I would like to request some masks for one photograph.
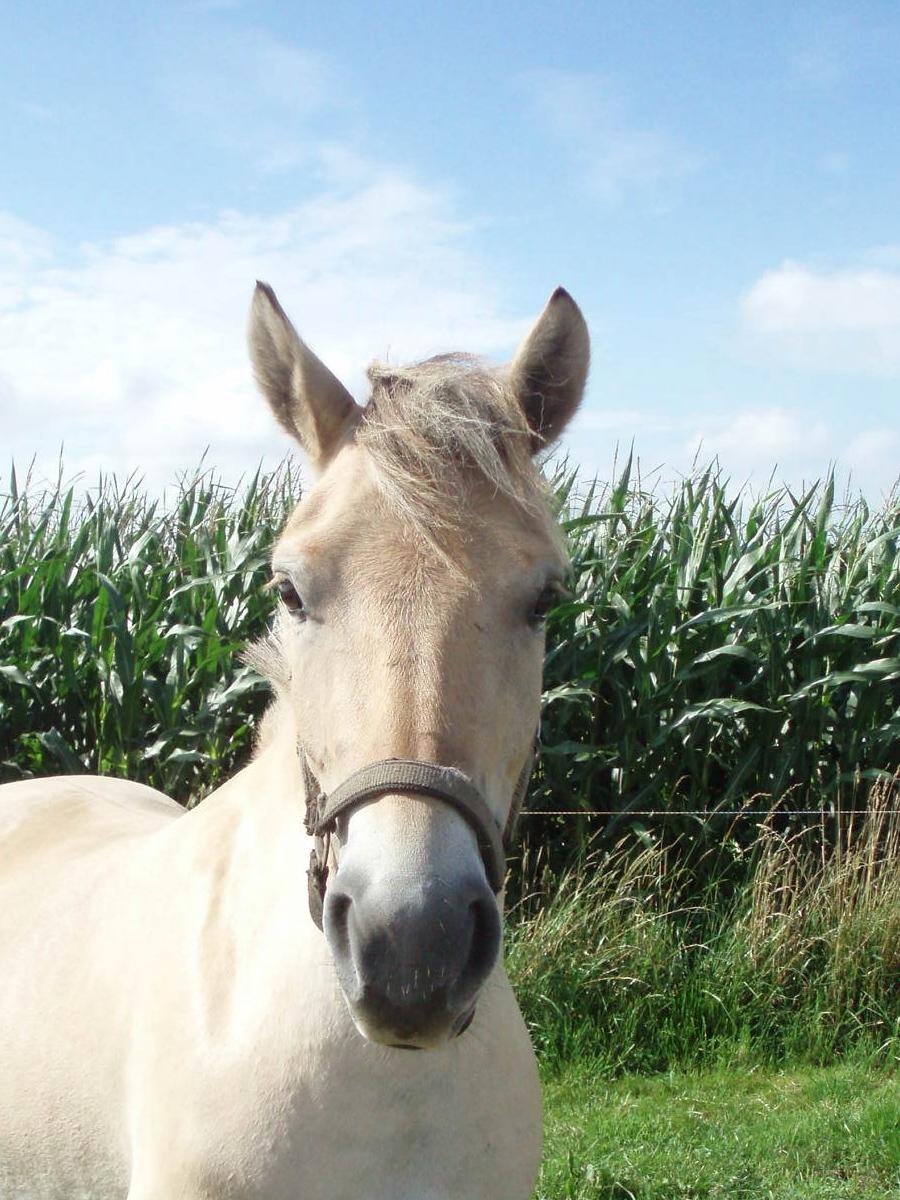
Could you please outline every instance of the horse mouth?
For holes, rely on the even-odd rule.
[[[463,1035],[468,1029],[472,1023],[475,1013],[474,1005],[468,1012],[462,1014],[453,1024],[451,1028],[451,1035],[454,1039]],[[405,1042],[393,1042],[388,1044],[390,1048],[401,1050],[416,1051],[423,1050],[425,1047],[416,1044]]]
[[[473,1022],[476,1010],[475,1004],[461,1013],[442,1031],[438,1029],[415,1031],[409,1028],[386,1028],[380,1023],[371,1023],[351,1004],[351,1015],[359,1033],[367,1040],[395,1050],[437,1050],[460,1037],[467,1031]]]

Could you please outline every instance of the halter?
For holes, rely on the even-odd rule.
[[[310,766],[308,757],[301,746],[297,748],[303,772],[306,797],[305,829],[314,839],[308,872],[308,892],[310,913],[315,924],[322,930],[323,908],[329,871],[328,864],[331,838],[339,816],[383,795],[399,792],[431,797],[446,803],[463,817],[475,833],[489,884],[496,895],[502,890],[506,868],[506,856],[512,844],[518,820],[540,748],[540,731],[539,727],[528,757],[518,777],[505,827],[499,825],[481,794],[469,777],[456,768],[416,760],[389,758],[372,763],[353,773],[328,795],[323,791]]]

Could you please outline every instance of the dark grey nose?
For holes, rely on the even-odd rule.
[[[495,897],[483,877],[473,876],[451,886],[437,881],[382,878],[374,882],[349,865],[330,880],[324,904],[324,930],[342,987],[355,1017],[375,1040],[397,1045],[436,1045],[467,1027],[480,988],[496,963],[500,942],[500,921]]]

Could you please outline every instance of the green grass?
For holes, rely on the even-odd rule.
[[[583,1060],[545,1082],[545,1158],[535,1200],[885,1200],[900,1196],[900,1077],[896,1068],[876,1070],[862,1062],[817,1068],[723,1070],[697,1075],[673,1074],[611,1081]]]
[[[586,1057],[612,1073],[707,1067],[738,1059],[748,1065],[804,1060],[826,1064],[841,1055],[867,1055],[884,1063],[900,1056],[900,829],[898,787],[877,789],[869,816],[846,821],[834,845],[813,829],[804,834],[779,833],[768,823],[732,863],[719,851],[720,875],[693,872],[690,855],[655,846],[636,855],[627,846],[598,855],[559,879],[555,877],[511,915],[506,954],[510,975],[545,1068]]]

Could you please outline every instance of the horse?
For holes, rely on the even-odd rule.
[[[361,406],[298,335],[269,285],[256,285],[248,338],[255,377],[276,418],[307,455],[314,476],[273,547],[272,576],[277,612],[268,635],[247,652],[274,692],[249,764],[191,810],[139,782],[81,775],[19,781],[0,788],[0,1194],[7,1200],[107,1200],[526,1200],[533,1192],[541,1151],[541,1102],[536,1058],[500,957],[505,841],[527,785],[539,717],[545,618],[567,570],[564,543],[540,469],[540,451],[558,437],[581,401],[590,346],[584,318],[568,293],[557,288],[507,369],[492,369],[469,355],[446,355],[405,367],[372,365],[370,398]]]

